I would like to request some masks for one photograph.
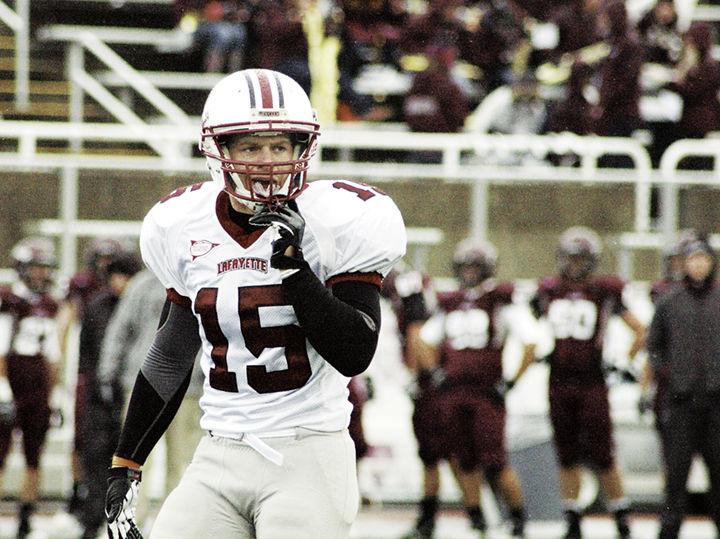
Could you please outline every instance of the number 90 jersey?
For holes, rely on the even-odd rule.
[[[604,383],[604,375],[602,369],[602,349],[608,322],[612,316],[623,314],[627,309],[623,296],[625,283],[616,276],[593,276],[581,283],[558,277],[550,277],[540,280],[534,302],[540,315],[546,316],[552,329],[555,345],[550,357],[551,379],[565,379],[581,380],[589,382]]]
[[[144,220],[140,240],[142,258],[167,288],[170,299],[193,310],[199,322],[202,345],[201,366],[206,377],[200,404],[204,412],[201,427],[225,436],[281,433],[298,426],[324,431],[339,430],[348,426],[351,408],[347,398],[347,381],[308,344],[283,287],[279,271],[270,266],[272,243],[278,236],[274,227],[246,231],[231,220],[229,196],[211,181],[179,189],[154,206]],[[378,284],[406,251],[406,234],[401,214],[390,197],[371,187],[347,181],[315,181],[295,200],[306,223],[302,244],[303,254],[314,274],[325,284],[344,279],[370,280]]]

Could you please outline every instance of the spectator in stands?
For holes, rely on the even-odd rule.
[[[311,77],[308,59],[308,42],[303,26],[303,12],[301,0],[264,0],[256,2],[249,24],[249,41],[252,45],[252,49],[249,53],[248,66],[278,71],[289,76],[297,81],[309,96],[311,88]]]
[[[247,13],[242,0],[226,0],[222,1],[212,0],[174,0],[174,7],[179,25],[184,28],[191,28],[193,33],[191,54],[200,56],[203,71],[208,72],[219,73],[239,71],[243,66],[247,35],[244,23]]]
[[[554,9],[567,3],[567,0],[509,0],[508,3],[515,12],[523,19],[532,19],[540,21],[548,21]]]
[[[591,113],[592,105],[588,100],[585,90],[591,83],[592,69],[588,64],[576,60],[572,66],[564,98],[550,105],[547,117],[546,132],[557,133],[572,133],[582,136],[591,135],[594,124]],[[579,157],[575,154],[570,152],[562,155],[554,154],[548,156],[550,161],[555,165],[572,166],[579,166]]]
[[[527,70],[521,74],[513,84],[511,98],[506,107],[496,112],[495,118],[490,127],[490,131],[506,134],[541,134],[546,120],[546,103],[539,94],[537,80],[532,70]]]
[[[157,327],[167,295],[165,289],[150,270],[144,269],[135,275],[129,282],[108,324],[102,344],[97,372],[98,385],[104,402],[111,406],[118,424],[128,403],[137,374],[156,333]],[[201,414],[197,401],[202,393],[203,376],[200,367],[196,363],[188,390],[173,421],[164,434],[166,444],[165,492],[165,496],[171,492],[178,483],[203,433],[198,426]],[[153,517],[146,490],[141,490],[138,505],[137,521],[141,528],[151,527]],[[152,453],[145,467],[146,475],[159,461],[157,455]]]
[[[599,104],[592,110],[595,121],[594,131],[599,135],[610,137],[631,137],[642,124],[639,105],[641,92],[640,81],[640,74],[642,66],[642,48],[637,34],[629,21],[626,7],[622,0],[607,0],[601,9],[599,21],[601,31],[606,37],[610,50],[600,67]],[[602,167],[621,168],[633,168],[632,160],[628,156],[604,155],[597,164]]]
[[[459,26],[455,16],[455,11],[460,2],[459,0],[441,0],[428,4],[426,12],[410,16],[407,20],[402,32],[401,41],[402,54],[419,55],[426,54],[428,44],[437,40],[440,35],[457,45]]]
[[[592,45],[601,41],[601,37],[598,33],[598,17],[600,0],[580,0],[562,4],[551,12],[549,19],[558,29],[558,44],[553,51],[552,60],[558,62],[565,54],[571,54],[577,59],[578,52],[585,47]]]
[[[601,10],[600,19],[601,28],[611,48],[608,56],[602,64],[600,72],[599,104],[595,113],[597,120],[595,131],[601,136],[610,136],[629,137],[641,124],[639,108],[640,90],[640,72],[642,65],[642,49],[636,33],[629,22],[625,4],[620,0],[608,0]]]
[[[672,0],[658,0],[655,4],[640,20],[637,25],[643,48],[645,62],[658,64],[669,67],[677,64],[681,57],[683,48],[682,34],[678,27],[678,15]]]
[[[105,522],[103,493],[106,489],[106,471],[110,464],[113,451],[117,442],[121,422],[113,408],[107,409],[98,397],[96,375],[102,341],[110,318],[129,280],[142,267],[138,252],[127,252],[117,257],[107,266],[108,284],[92,296],[83,313],[80,330],[80,342],[78,368],[78,380],[83,379],[85,390],[82,394],[81,408],[83,412],[79,435],[76,441],[75,449],[80,456],[87,493],[80,512],[80,520],[84,530],[82,539],[94,539]]]
[[[683,102],[683,112],[677,127],[678,138],[703,138],[710,132],[720,130],[720,102],[717,95],[720,90],[720,63],[712,57],[712,47],[715,40],[712,28],[707,22],[694,21],[684,36],[684,45],[683,56],[677,67],[675,80],[665,87],[681,95]]]
[[[468,100],[460,86],[453,78],[452,68],[457,58],[457,47],[450,40],[438,39],[427,48],[428,68],[415,74],[412,84],[404,99],[403,108],[404,119],[411,131],[422,132],[449,133],[459,132],[462,128],[469,111]],[[416,152],[412,159],[419,162],[439,162],[439,157],[436,152]]]
[[[587,135],[592,133],[593,124],[591,114],[591,105],[585,94],[585,89],[591,83],[592,70],[589,65],[581,61],[575,61],[572,66],[565,97],[549,109],[547,127],[547,132],[568,132],[580,135]]]
[[[489,125],[489,132],[519,135],[533,135],[542,134],[546,123],[547,107],[545,100],[541,97],[538,91],[538,83],[532,70],[525,70],[512,86],[510,98],[503,107],[498,107],[493,120]],[[499,157],[502,164],[537,164],[540,160],[530,151],[513,151],[507,155]]]
[[[672,0],[659,0],[641,19],[638,23],[638,29],[643,49],[644,63],[653,65],[653,69],[647,71],[646,90],[650,92],[662,90],[663,85],[670,81],[683,52],[683,36],[678,26],[678,16]],[[652,141],[648,148],[653,167],[658,167],[662,155],[670,144],[677,139],[677,118],[670,116],[663,118],[657,118],[646,125],[652,134]],[[656,206],[657,189],[653,188],[653,205]]]
[[[500,2],[485,1],[479,20],[475,22],[471,17],[461,20],[462,24],[460,28],[458,45],[460,58],[471,65],[478,67],[482,74],[482,86],[485,94],[512,81],[512,65],[525,36],[522,21],[514,10],[510,9],[510,5]]]
[[[338,101],[337,120],[342,121],[354,121],[358,120],[373,121],[380,121],[390,119],[395,113],[391,106],[376,102],[374,96],[357,92],[354,87],[354,80],[361,72],[364,67],[377,61],[382,62],[385,54],[377,56],[369,51],[375,50],[363,45],[353,38],[349,28],[345,25],[341,25],[340,34],[341,45],[337,60],[338,68]]]
[[[400,42],[407,15],[404,3],[400,0],[379,0],[371,2],[364,0],[338,0],[338,4],[343,13],[343,44],[354,49],[353,53],[365,64],[387,64],[399,67],[401,54]]]

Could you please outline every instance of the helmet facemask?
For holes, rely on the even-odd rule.
[[[594,270],[597,264],[596,257],[588,253],[582,252],[580,253],[564,253],[560,255],[560,268],[563,275],[567,278],[574,281],[581,281],[587,278]]]
[[[262,131],[264,132],[241,132],[235,136],[276,136],[289,135],[292,151],[292,159],[262,162],[232,159],[229,145],[232,135],[224,135],[213,138],[218,155],[210,156],[219,162],[219,167],[223,177],[224,189],[228,194],[237,199],[254,211],[258,211],[265,207],[273,208],[298,196],[306,186],[306,176],[310,158],[308,140],[310,136],[283,132]]]
[[[557,259],[560,273],[570,280],[577,281],[583,281],[594,271],[598,263],[602,248],[599,236],[592,230],[586,227],[578,226],[567,229],[561,236],[557,252]]]
[[[491,243],[472,238],[468,238],[460,242],[456,248],[453,259],[453,270],[462,288],[473,288],[479,285],[486,280],[494,276],[496,270],[497,260],[497,250]]]
[[[14,267],[20,279],[30,291],[36,294],[43,294],[49,291],[55,280],[55,270],[59,267],[53,243],[49,238],[39,237],[30,237],[22,240],[14,246],[11,252]]]

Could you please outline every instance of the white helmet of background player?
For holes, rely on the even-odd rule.
[[[38,236],[30,236],[17,243],[12,249],[10,255],[13,265],[21,281],[32,291],[39,294],[47,292],[54,282],[54,271],[58,266],[58,259],[53,241],[49,238]],[[39,272],[33,272],[33,267],[44,268]]]
[[[599,236],[592,230],[586,227],[578,226],[569,228],[561,235],[558,246],[557,255],[559,270],[564,276],[572,280],[582,280],[592,273],[597,265],[601,252],[601,242]]]
[[[253,211],[258,211],[265,206],[273,207],[299,195],[306,185],[307,168],[317,149],[317,138],[320,133],[316,115],[304,90],[290,77],[274,71],[262,69],[248,69],[231,74],[219,81],[211,91],[206,101],[203,112],[200,151],[206,158],[213,180],[232,196],[240,200]],[[230,159],[227,144],[230,135],[270,135],[290,134],[294,149],[293,158],[289,161],[266,164],[259,170],[258,163]],[[283,177],[290,173],[290,180],[276,183],[278,176]],[[255,181],[248,180],[250,174]]]
[[[460,242],[456,248],[453,259],[453,266],[454,272],[462,287],[469,288],[476,286],[485,280],[495,275],[497,263],[497,249],[489,242],[473,238],[469,238]],[[473,268],[473,274],[464,270],[468,267]]]

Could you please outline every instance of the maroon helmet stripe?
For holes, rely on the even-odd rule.
[[[279,100],[278,107],[281,108],[281,109],[285,107],[284,102],[284,97],[282,85],[280,81],[279,75],[276,73],[274,73],[274,78],[275,80],[278,93],[278,102]]]
[[[261,93],[261,100],[262,108],[272,108],[273,105],[272,100],[272,93],[269,79],[264,71],[257,71],[259,85]]]
[[[248,87],[248,91],[250,102],[250,109],[256,109],[255,93],[252,81],[249,73],[245,73],[245,77]]]

